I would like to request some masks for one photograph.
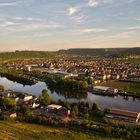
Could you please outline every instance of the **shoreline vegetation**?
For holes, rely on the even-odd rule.
[[[0,75],[1,77],[5,77],[9,80],[19,83],[23,85],[34,85],[35,83],[35,81],[31,80],[31,79],[26,77],[20,73],[19,73],[16,71],[12,71],[2,70],[1,72],[0,70]]]
[[[71,78],[65,78],[57,76],[50,75],[46,75],[40,74],[36,72],[27,73],[29,74],[29,75],[37,78],[43,81],[47,84],[49,89],[53,91],[53,90],[64,91],[70,91],[80,93],[92,92],[93,90],[94,85],[92,84],[92,80],[88,78],[89,79],[85,79],[81,77]],[[126,84],[120,87],[117,87],[119,91],[117,94],[112,93],[102,93],[96,95],[107,96],[115,96],[119,95],[124,96],[129,96],[133,97],[140,98],[140,83],[130,82],[131,83],[127,82],[126,83]],[[125,83],[125,81],[120,81],[124,83]],[[118,80],[114,85],[117,84]],[[95,92],[94,94],[96,94]]]
[[[16,71],[12,70],[13,71],[6,70],[2,70],[0,71],[0,75],[1,77],[5,77],[9,80],[25,85],[33,85],[38,81],[44,81],[48,87],[51,91],[69,92],[75,92],[80,94],[88,92],[92,92],[94,94],[104,96],[108,96],[113,97],[118,95],[125,96],[129,96],[137,98],[140,98],[140,84],[136,82],[126,82],[127,84],[124,85],[118,88],[119,92],[115,94],[116,93],[96,93],[92,91],[93,89],[92,84],[91,86],[91,81],[89,81],[89,79],[86,80],[82,78],[64,78],[59,76],[45,75],[34,72],[30,73],[28,73],[20,71]],[[36,78],[39,80],[31,80],[30,76],[32,79]],[[121,82],[125,83],[125,81],[120,80],[122,81]],[[105,83],[105,85],[109,85],[107,84]]]

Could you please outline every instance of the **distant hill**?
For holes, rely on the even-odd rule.
[[[140,47],[136,47],[138,48],[104,48],[106,49],[102,48],[97,49],[91,48],[77,48],[65,50],[60,50],[57,52],[62,53],[74,55],[82,55],[97,56],[108,56],[112,55],[115,56],[122,55],[135,54],[140,55]]]
[[[101,48],[97,49],[89,48],[76,48],[65,50],[61,50],[54,52],[38,51],[23,51],[7,52],[1,52],[0,55],[0,62],[7,60],[22,59],[39,58],[44,58],[53,56],[57,54],[62,54],[75,55],[98,56],[119,56],[123,55],[122,56],[126,55],[135,54],[140,55],[140,47],[136,47],[138,48],[104,48],[106,49]]]
[[[1,52],[0,55],[0,61],[9,60],[17,59],[21,59],[36,58],[42,58],[54,55],[55,54],[51,52],[39,51],[16,51],[14,52]]]

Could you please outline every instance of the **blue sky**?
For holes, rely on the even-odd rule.
[[[0,0],[0,51],[28,50],[39,50],[52,51],[61,49],[76,48],[96,48],[131,47],[140,47],[140,0]]]

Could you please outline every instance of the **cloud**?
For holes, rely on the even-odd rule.
[[[133,26],[128,28],[130,30],[135,30],[140,29],[140,26]]]
[[[0,27],[7,27],[11,25],[14,25],[15,23],[10,21],[2,20],[0,20]]]
[[[129,3],[132,3],[137,0],[128,0]]]
[[[42,21],[44,20],[40,18],[28,17],[16,16],[18,17],[13,17],[14,20],[18,20],[29,21]]]
[[[130,4],[136,1],[137,0],[89,0],[88,2],[88,6],[91,7],[97,7],[98,5],[105,4],[110,4],[114,3],[119,4],[130,3]]]
[[[44,32],[41,33],[40,31],[40,33],[36,32],[34,34],[34,32],[30,34],[29,33],[20,35],[20,36],[15,37],[19,39],[24,39],[35,38],[39,38],[48,37],[52,36],[52,34]]]
[[[8,7],[21,6],[30,4],[35,1],[33,0],[17,0],[13,2],[0,2],[0,7]]]
[[[104,36],[101,38],[104,38],[104,41],[113,40],[126,39],[130,38],[132,33],[134,32],[120,32],[122,33],[118,33],[113,35]]]
[[[72,18],[75,22],[79,23],[83,23],[84,21],[84,17],[86,16],[82,15],[80,16],[73,16]]]
[[[95,0],[89,0],[88,5],[88,6],[92,7],[96,7],[99,3],[99,1]]]
[[[51,22],[49,23],[31,23],[27,25],[28,24],[22,24],[24,25],[19,24],[17,27],[17,25],[15,26],[11,26],[6,29],[9,29],[7,30],[20,32],[27,31],[40,30],[45,29],[49,29],[60,28],[64,27],[62,25],[58,23]]]
[[[5,3],[7,2],[3,3],[5,2],[0,2],[0,7],[6,7],[13,6],[17,6],[19,2],[17,1],[13,2],[9,2]]]
[[[51,34],[45,33],[37,33],[33,34],[34,39],[35,38],[42,37],[47,37],[51,36]]]
[[[98,33],[108,31],[108,29],[98,28],[86,28],[84,29],[80,29],[72,31],[72,34],[77,35],[85,34],[92,33]]]
[[[136,18],[135,20],[140,21],[140,18]]]
[[[101,35],[103,34],[94,37],[90,37],[92,38],[87,37],[83,39],[77,39],[76,37],[76,39],[72,41],[68,41],[67,40],[66,45],[71,47],[72,46],[81,47],[79,48],[83,47],[85,48],[86,46],[91,47],[89,46],[94,47],[111,47],[115,46],[117,47],[121,47],[117,44],[122,44],[122,42],[124,42],[129,44],[131,42],[128,43],[128,42],[129,39],[133,37],[132,36],[133,32],[119,32],[121,33],[116,33],[104,36],[105,35]],[[134,41],[133,44],[134,46]],[[111,45],[113,44],[113,46]]]
[[[117,6],[124,4],[131,4],[137,0],[122,0],[124,1],[120,0],[87,0],[87,2],[83,4],[81,4],[75,7],[70,7],[68,10],[68,15],[71,16],[80,11],[81,9],[86,8],[92,7],[96,7],[100,5],[107,5],[107,6],[111,4],[113,4]]]
[[[79,7],[70,7],[67,11],[69,12],[67,13],[70,17],[71,16],[78,12],[80,9]]]
[[[93,32],[97,33],[98,32],[102,32],[107,31],[107,29],[97,28],[86,28],[88,29],[84,29],[80,30],[80,32],[85,33],[89,33]]]

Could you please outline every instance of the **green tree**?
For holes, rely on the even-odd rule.
[[[60,99],[59,99],[57,103],[60,105],[64,106],[64,100]]]
[[[65,105],[68,110],[72,109],[71,108],[71,106],[69,102],[66,102]]]
[[[4,92],[4,86],[2,85],[0,85],[0,92]]]
[[[96,103],[93,103],[92,107],[92,111],[99,111],[99,109]]]
[[[79,106],[75,105],[71,107],[71,116],[74,117],[77,115],[78,115],[79,111],[78,107]]]
[[[104,112],[101,111],[97,105],[98,104],[93,103],[92,108],[92,112],[90,113],[94,116],[102,118],[104,116]]]
[[[26,116],[30,114],[31,113],[31,109],[30,111],[29,107],[25,106],[22,106],[20,109],[20,113],[21,113]]]
[[[49,96],[48,92],[49,91],[45,89],[43,90],[42,90],[41,103],[42,105],[46,105],[50,104],[52,100],[51,99]]]
[[[0,98],[0,108],[6,110],[11,110],[16,111],[16,102],[15,101],[5,97],[1,97],[3,98]]]

